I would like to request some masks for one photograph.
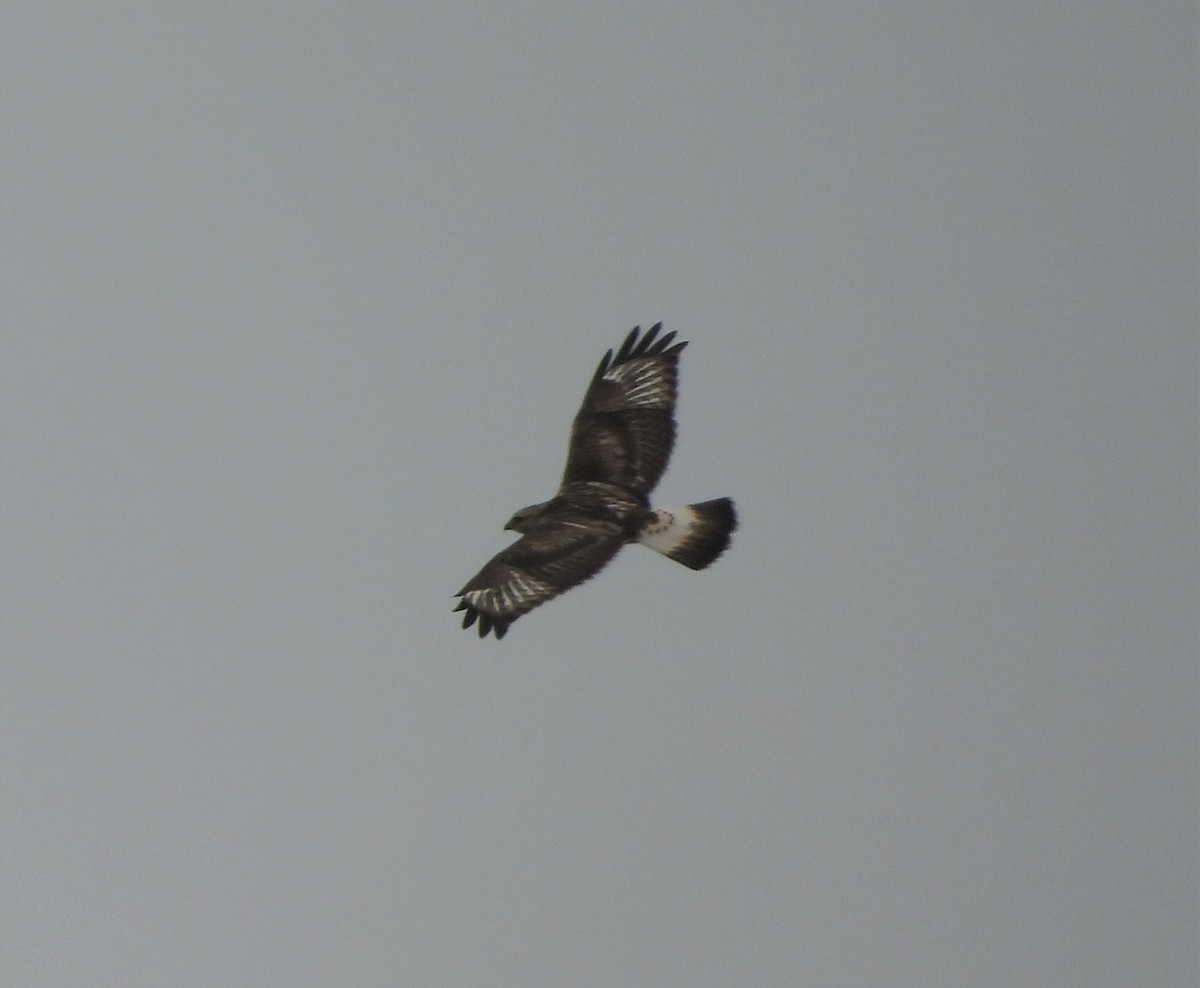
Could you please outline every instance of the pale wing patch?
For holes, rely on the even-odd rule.
[[[622,388],[621,403],[624,408],[668,408],[673,402],[672,388],[663,371],[663,360],[656,359],[634,359],[611,368],[603,376],[605,380],[620,384]]]
[[[507,581],[498,586],[466,591],[462,595],[468,604],[488,613],[495,614],[506,614],[516,612],[523,612],[556,592],[551,584],[533,577],[516,569],[509,570]]]

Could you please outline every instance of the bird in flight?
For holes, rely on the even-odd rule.
[[[495,556],[457,593],[465,630],[478,621],[478,636],[502,638],[514,620],[598,573],[626,543],[639,542],[696,571],[709,566],[728,546],[737,522],[733,501],[723,498],[677,507],[650,507],[649,496],[667,466],[676,431],[673,412],[677,394],[678,360],[687,342],[673,343],[675,331],[659,336],[661,322],[639,337],[640,327],[634,327],[615,354],[609,349],[595,372],[573,424],[563,479],[556,495],[548,501],[518,510],[504,528],[522,536]]]

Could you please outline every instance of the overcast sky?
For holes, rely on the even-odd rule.
[[[10,4],[3,18],[2,658],[2,984],[16,988],[321,988],[348,986],[741,986],[1186,986],[1198,983],[1198,547],[1196,7],[1184,2],[473,3],[41,3]],[[635,545],[593,581],[515,623],[502,643],[460,630],[451,595],[511,538],[501,527],[514,509],[554,493],[570,424],[596,362],[634,326],[662,320],[683,339],[679,444],[656,497],[662,504],[734,496],[742,522],[730,552],[699,574]]]

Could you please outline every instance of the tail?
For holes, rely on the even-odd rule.
[[[725,551],[737,526],[737,519],[733,502],[728,497],[679,507],[655,509],[653,516],[640,532],[637,541],[694,570],[704,569]]]

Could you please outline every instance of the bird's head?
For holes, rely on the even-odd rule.
[[[505,526],[505,530],[510,530],[523,533],[529,530],[533,523],[540,515],[549,502],[545,502],[518,509]]]

